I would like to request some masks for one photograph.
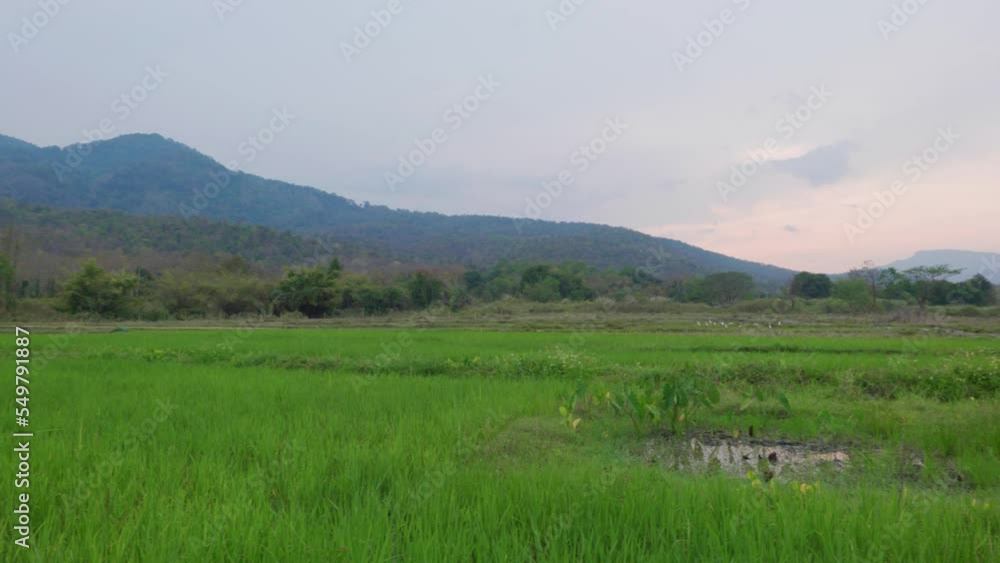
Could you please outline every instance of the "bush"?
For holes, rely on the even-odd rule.
[[[760,314],[773,313],[784,309],[777,308],[780,306],[775,299],[754,299],[756,300],[745,301],[735,304],[733,308],[738,311],[747,313]]]
[[[94,258],[85,262],[82,268],[67,281],[62,291],[60,309],[74,315],[93,315],[105,318],[118,318],[126,315],[129,297],[138,285],[137,277],[122,273],[110,274],[98,266]]]
[[[973,306],[958,307],[960,308],[950,309],[948,312],[949,315],[965,317],[979,317],[983,316],[980,308]]]

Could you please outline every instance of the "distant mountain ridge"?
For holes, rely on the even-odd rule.
[[[795,274],[790,270],[729,257],[670,239],[654,237],[625,228],[574,222],[525,221],[518,232],[510,218],[473,215],[457,216],[390,209],[384,206],[359,204],[332,193],[225,169],[221,164],[187,146],[154,134],[133,134],[85,145],[43,148],[9,137],[0,136],[0,197],[20,203],[67,209],[106,209],[135,215],[187,216],[267,227],[307,235],[323,233],[350,247],[367,248],[373,254],[408,263],[488,267],[498,261],[552,261],[579,260],[601,268],[647,267],[661,277],[678,277],[739,270],[771,285],[782,283]]]
[[[926,250],[918,252],[911,257],[885,265],[884,268],[893,267],[900,271],[921,266],[930,266],[946,264],[954,268],[963,270],[962,274],[949,278],[950,281],[961,282],[981,273],[985,277],[994,281],[1000,281],[1000,252],[991,253],[957,250]]]

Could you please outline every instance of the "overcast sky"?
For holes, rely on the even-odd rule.
[[[326,189],[353,199],[408,209],[594,222],[624,226],[743,258],[800,269],[837,272],[870,259],[883,264],[929,248],[1000,251],[1000,196],[996,170],[1000,155],[1000,4],[994,0],[843,0],[834,3],[793,0],[574,0],[506,0],[371,0],[344,2],[237,0],[6,0],[0,7],[0,77],[0,132],[41,145],[65,145],[85,140],[83,132],[111,123],[112,133],[157,132],[251,173]],[[247,137],[259,135],[258,150],[247,150]],[[412,156],[417,139],[431,155]],[[272,119],[276,111],[290,114],[287,125]]]

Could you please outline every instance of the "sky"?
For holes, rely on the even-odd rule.
[[[1000,4],[993,0],[847,0],[829,3],[794,0],[605,1],[599,0],[369,0],[345,2],[238,0],[6,0],[0,7],[0,77],[0,132],[40,145],[65,145],[136,132],[159,133],[249,173],[315,187],[354,199],[403,209],[611,224],[671,238],[737,257],[802,270],[838,272],[870,260],[884,264],[930,248],[1000,252],[1000,196],[995,166],[1000,162]]]

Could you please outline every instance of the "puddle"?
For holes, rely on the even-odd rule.
[[[671,470],[706,473],[719,471],[740,477],[751,471],[777,478],[808,478],[823,471],[842,471],[851,462],[848,450],[830,445],[780,441],[735,439],[700,436],[681,440],[665,440],[661,437],[647,442],[644,456],[650,461]]]

